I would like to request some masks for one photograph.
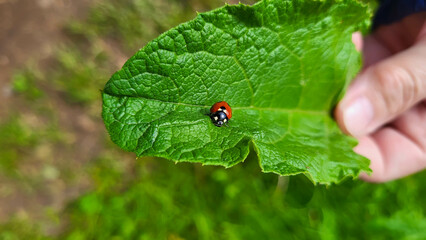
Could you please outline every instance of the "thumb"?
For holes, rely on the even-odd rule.
[[[426,97],[426,38],[423,41],[406,50],[369,67],[355,79],[353,84],[349,88],[347,93],[343,100],[339,103],[336,109],[336,118],[342,129],[354,136],[364,136],[374,131],[379,127],[388,122]]]

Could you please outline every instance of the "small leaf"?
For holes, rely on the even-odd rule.
[[[258,154],[260,165],[264,172],[274,172],[282,175],[305,174],[314,182],[326,183],[337,182],[349,175],[357,176],[361,170],[368,171],[369,161],[351,151],[356,141],[342,133],[331,116],[331,111],[347,85],[360,68],[360,57],[351,41],[351,34],[365,25],[369,17],[366,7],[355,1],[304,1],[264,0],[252,6],[241,5],[228,5],[210,12],[200,14],[193,20],[173,28],[149,43],[126,62],[122,69],[113,75],[103,90],[103,118],[112,140],[123,149],[134,152],[139,156],[156,156],[178,161],[198,162],[229,167],[241,162],[248,156],[250,142]],[[217,101],[227,101],[231,106],[234,114],[227,127],[215,127],[207,114],[210,107]]]

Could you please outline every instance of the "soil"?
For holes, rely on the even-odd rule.
[[[10,83],[10,79],[15,69],[18,69],[29,61],[42,62],[50,57],[55,46],[64,39],[62,28],[65,22],[71,18],[83,18],[87,12],[91,0],[0,0],[0,100],[0,117],[8,112],[9,107],[14,106],[9,102],[14,100],[12,94]]]
[[[33,124],[43,120],[43,116],[37,116],[25,107],[25,102],[13,93],[11,89],[11,78],[14,72],[29,62],[33,62],[43,69],[43,64],[51,59],[55,47],[67,38],[62,30],[65,23],[70,19],[83,19],[87,13],[92,0],[0,0],[0,119],[4,119],[11,111],[23,113]],[[79,179],[77,184],[66,183],[59,177],[51,180],[47,179],[39,182],[31,181],[31,176],[40,175],[40,164],[46,165],[41,159],[49,157],[58,161],[71,161],[63,165],[67,168],[79,168],[83,163],[97,154],[96,147],[101,139],[103,128],[97,127],[95,122],[81,110],[81,106],[71,105],[65,102],[60,96],[49,92],[49,102],[53,109],[61,109],[58,116],[58,125],[67,132],[73,133],[70,138],[73,144],[68,149],[46,145],[40,145],[33,151],[36,156],[29,156],[24,165],[19,167],[22,175],[18,182],[0,175],[0,191],[3,195],[0,199],[0,222],[6,221],[12,217],[36,218],[46,213],[46,206],[54,210],[61,209],[69,200],[78,196],[89,187],[83,179]],[[49,168],[45,171],[53,172],[53,176],[62,169]],[[54,167],[59,163],[48,163]]]

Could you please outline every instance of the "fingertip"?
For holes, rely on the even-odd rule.
[[[352,42],[354,43],[356,50],[360,52],[362,50],[363,46],[363,41],[362,34],[360,32],[356,32],[352,34]]]
[[[340,101],[337,105],[334,111],[334,117],[337,123],[340,128],[345,134],[350,135],[350,134],[347,129],[344,122],[343,117],[343,112],[344,106],[341,105],[343,105],[343,101]]]
[[[424,159],[424,154],[420,148],[409,138],[402,133],[395,129],[390,127],[385,127],[376,132],[372,135],[359,140],[359,144],[354,149],[355,152],[366,157],[371,160],[370,167],[372,174],[368,175],[365,173],[360,174],[360,178],[365,181],[379,183],[394,180],[414,173],[422,170],[425,168]]]
[[[370,166],[369,166],[373,173],[369,174],[365,172],[360,173],[359,178],[365,181],[372,182],[382,182],[382,178],[384,170],[384,163],[382,154],[379,147],[371,136],[368,136],[358,139],[358,145],[354,149],[355,152],[369,159],[370,161]]]
[[[362,74],[355,78],[348,88],[346,94],[336,107],[334,115],[337,122],[342,131],[347,134],[356,137],[360,137],[364,136],[370,132],[366,127],[373,117],[374,113],[371,104],[370,100],[365,96],[366,82],[367,82],[365,78],[363,78]]]
[[[355,137],[360,137],[364,136],[370,132],[368,126],[374,117],[374,107],[369,98],[363,95],[355,93],[352,88],[350,88],[347,95],[337,106],[335,112],[335,117],[338,124],[341,129],[346,133],[351,135]]]
[[[374,183],[378,183],[387,182],[384,180],[382,180],[376,176],[376,174],[371,173],[361,172],[359,176],[359,180],[360,179],[366,182]]]
[[[371,172],[370,174],[365,172],[361,172],[359,175],[359,178],[364,181],[370,182],[372,181],[369,181],[369,180],[371,176]]]

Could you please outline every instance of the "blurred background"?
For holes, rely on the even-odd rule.
[[[148,42],[171,27],[195,17],[197,11],[202,12],[224,5],[222,0],[0,0],[0,239],[229,239],[426,239],[426,171],[401,180],[378,185],[349,179],[338,185],[314,186],[304,176],[286,177],[261,173],[256,156],[252,155],[242,164],[229,169],[185,163],[176,164],[165,159],[147,158],[136,159],[134,154],[122,151],[110,141],[102,122],[100,91],[111,75],[123,65],[125,61]],[[250,4],[255,1],[243,1]]]

